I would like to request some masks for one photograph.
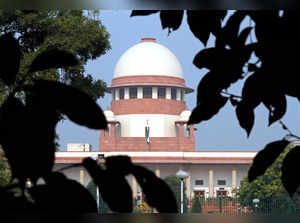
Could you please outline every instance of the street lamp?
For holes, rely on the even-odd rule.
[[[176,174],[177,177],[180,178],[181,182],[181,208],[180,213],[183,214],[183,192],[184,194],[183,189],[183,183],[184,179],[186,179],[189,175],[188,173],[182,170],[179,170]]]
[[[255,207],[255,211],[257,214],[258,204],[258,203],[261,201],[257,198],[254,198],[253,201]]]
[[[100,200],[99,192],[99,188],[96,184],[96,194],[97,210],[99,214],[100,212],[100,203],[99,199]],[[90,157],[98,163],[100,160],[104,159],[104,154],[94,154]]]

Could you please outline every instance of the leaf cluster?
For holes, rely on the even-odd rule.
[[[249,170],[247,180],[242,185],[239,191],[239,195],[245,198],[256,196],[260,198],[274,198],[289,195],[292,199],[298,190],[300,183],[298,179],[295,175],[295,168],[297,168],[298,160],[300,159],[299,150],[299,146],[293,144],[286,140],[279,140],[270,143],[266,145],[264,149],[257,153]]]
[[[299,34],[296,29],[300,17],[296,11],[287,10],[282,13],[278,10],[270,11],[236,11],[232,13],[225,11],[208,11],[186,10],[187,22],[192,33],[206,46],[211,34],[215,37],[215,47],[205,48],[198,53],[193,60],[193,64],[200,69],[205,68],[209,70],[199,83],[197,90],[197,105],[190,116],[189,124],[196,124],[210,119],[222,109],[229,100],[235,108],[237,118],[241,127],[246,130],[248,137],[254,125],[255,117],[254,109],[262,103],[269,111],[269,126],[283,117],[286,112],[286,96],[300,97],[297,84],[297,74],[293,71],[297,70],[297,60],[294,55],[298,52],[300,45],[298,40]],[[162,27],[173,31],[178,29],[182,21],[184,11],[134,10],[130,16],[143,16],[160,12],[160,16]],[[227,92],[229,88],[240,80],[245,80],[241,96],[237,96]],[[250,20],[247,26],[245,20]],[[253,58],[258,59],[253,63]]]
[[[285,115],[287,108],[286,96],[296,97],[300,101],[300,93],[298,83],[298,76],[296,72],[298,63],[296,56],[300,48],[298,27],[300,19],[300,14],[295,10],[249,11],[238,10],[232,13],[225,11],[204,11],[186,10],[187,22],[192,33],[206,46],[211,35],[215,36],[215,43],[213,47],[203,49],[194,57],[193,64],[200,69],[204,68],[209,70],[198,84],[197,93],[197,105],[193,110],[188,122],[190,124],[195,124],[210,119],[220,111],[229,100],[234,107],[240,127],[244,129],[249,137],[255,121],[255,108],[262,104],[269,110],[269,126],[279,120],[283,129],[289,132],[288,136],[300,139],[291,133],[286,126],[282,123],[281,118]],[[283,151],[290,142],[284,139],[270,143],[261,151],[257,154],[249,171],[248,178],[250,182],[263,174]],[[281,169],[282,173],[281,180],[284,187],[292,198],[300,184],[299,177],[295,177],[295,172],[300,156],[300,150],[298,145],[284,157]],[[170,30],[178,29],[182,21],[184,10],[169,11],[133,10],[131,16],[143,16],[160,12],[161,26]],[[228,89],[240,80],[244,80],[241,96],[228,93]],[[248,26],[244,21],[249,20]]]
[[[23,78],[18,82],[20,55],[20,45],[12,34],[0,35],[0,45],[4,50],[0,55],[6,63],[1,65],[0,77],[6,85],[13,88],[0,108],[0,142],[12,172],[11,181],[16,183],[0,188],[0,195],[1,199],[0,206],[1,210],[18,211],[47,212],[51,211],[60,212],[81,213],[96,212],[97,208],[95,200],[89,191],[77,182],[68,178],[62,173],[53,171],[56,147],[55,139],[56,135],[55,128],[62,114],[75,123],[93,129],[107,129],[107,122],[101,108],[89,95],[69,85],[55,81],[37,79],[30,83],[26,83]],[[127,174],[132,174],[140,185],[146,197],[148,204],[156,208],[159,212],[172,213],[177,212],[176,200],[172,192],[164,181],[156,177],[154,173],[143,167],[132,164],[130,157],[108,157],[105,162],[106,170],[98,165],[96,161],[89,158],[84,159],[79,165],[84,167],[100,190],[101,196],[113,212],[132,212],[133,205],[131,188],[125,178]],[[29,66],[28,74],[54,68],[62,68],[79,64],[78,58],[70,52],[54,48],[50,48],[37,56]],[[16,196],[12,189],[21,191],[20,195]],[[40,179],[44,180],[45,184],[37,184]],[[18,93],[24,95],[21,99],[17,97]]]
[[[97,11],[69,10],[12,10],[10,11],[0,10],[0,34],[11,34],[16,37],[22,52],[22,56],[20,62],[19,74],[16,80],[23,79],[30,84],[37,76],[41,79],[54,80],[59,80],[68,84],[74,84],[89,95],[95,100],[103,96],[106,89],[105,83],[100,80],[91,80],[91,75],[85,73],[85,66],[88,60],[93,60],[104,54],[110,49],[109,34],[96,16]],[[55,66],[50,69],[46,69],[36,72],[28,74],[28,71],[34,59],[43,52],[51,49],[58,49],[62,51],[67,51],[76,56],[79,62],[76,66],[66,67],[58,70]],[[0,84],[1,90],[6,88]],[[48,63],[51,63],[50,54]],[[0,62],[5,63],[5,60]]]

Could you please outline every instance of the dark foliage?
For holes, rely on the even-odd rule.
[[[49,49],[43,52],[34,59],[29,69],[29,72],[34,72],[44,70],[51,68],[57,68],[69,66],[73,66],[78,65],[78,61],[77,60],[72,54],[65,51],[59,50],[55,48],[51,49]]]
[[[0,73],[0,76],[2,80],[3,80],[5,84],[10,85],[14,83],[20,64],[21,52],[20,47],[17,41],[13,36],[12,34],[5,34],[7,35],[2,35],[0,38],[0,46],[1,50],[0,57],[0,61],[4,63],[1,64],[2,69]]]
[[[11,184],[5,187],[0,187],[0,205],[1,211],[14,212],[55,213],[59,212],[70,213],[86,213],[97,212],[96,201],[88,190],[76,181],[69,179],[61,173],[53,171],[56,147],[56,133],[55,128],[62,115],[66,115],[71,121],[92,129],[103,129],[107,128],[107,122],[101,109],[91,97],[74,87],[54,81],[36,79],[31,83],[26,83],[25,79],[21,79],[12,90],[0,108],[0,142],[12,172]],[[90,158],[86,158],[80,165],[86,168],[92,179],[99,188],[102,197],[112,211],[125,213],[132,212],[133,208],[132,191],[124,176],[132,173],[137,179],[147,197],[147,201],[161,212],[177,212],[176,201],[173,194],[163,181],[158,178],[149,170],[132,164],[128,156],[107,157],[105,170]],[[1,58],[8,63],[1,66],[0,77],[7,85],[13,84],[16,77],[19,73],[18,69],[20,58],[18,41],[11,35],[0,36],[0,46],[6,46],[6,51],[1,53]],[[66,51],[52,49],[38,55],[30,66],[28,73],[54,68],[59,68],[71,66],[78,64],[77,58],[71,53]],[[46,184],[37,184],[38,179],[43,179]],[[25,96],[21,99],[16,96],[21,94]],[[33,186],[28,186],[29,181]],[[20,191],[19,196],[15,191]]]
[[[267,168],[270,167],[283,151],[290,142],[286,140],[279,140],[281,141],[276,141],[269,144],[265,146],[265,148],[258,153],[254,159],[252,165],[249,170],[248,173],[248,181],[251,182],[254,180],[259,176],[264,174]]]
[[[297,170],[299,166],[300,152],[300,147],[298,146],[297,146],[289,152],[286,156],[283,161],[282,168],[282,175],[281,177],[282,183],[285,188],[291,197],[295,194],[300,185],[300,179],[298,176],[297,178],[296,170]]]
[[[236,114],[240,127],[244,129],[249,137],[255,122],[255,108],[262,104],[269,111],[268,126],[276,122],[280,124],[284,130],[288,131],[287,137],[296,139],[300,138],[292,133],[281,120],[287,109],[287,103],[286,96],[296,97],[300,101],[300,94],[297,70],[298,60],[297,55],[300,48],[299,39],[300,35],[297,30],[300,20],[300,15],[298,11],[291,10],[253,11],[236,11],[230,14],[225,11],[206,11],[186,10],[187,22],[192,33],[206,46],[211,35],[215,36],[215,43],[213,47],[201,49],[194,58],[193,63],[199,69],[205,68],[209,70],[200,81],[197,90],[197,103],[191,114],[188,124],[196,124],[211,119],[224,107],[228,99],[235,108]],[[268,144],[255,158],[249,173],[249,182],[253,180],[264,173],[267,168],[273,163],[288,143],[285,139]],[[283,166],[282,182],[285,188],[292,196],[300,185],[299,179],[291,172],[296,169],[299,152],[297,147],[286,156]],[[163,27],[171,27],[180,25],[179,18],[161,11],[165,15],[160,17]],[[241,95],[234,95],[229,92],[231,86],[239,81],[245,79]],[[140,14],[134,11],[135,16]]]

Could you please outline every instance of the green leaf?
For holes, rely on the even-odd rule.
[[[0,50],[1,48],[0,57],[1,64],[0,73],[0,77],[3,81],[5,84],[10,85],[14,83],[16,79],[17,74],[19,70],[21,55],[21,50],[18,42],[13,36],[13,34],[7,34],[0,36]]]
[[[29,72],[33,72],[40,71],[53,68],[61,68],[70,66],[74,66],[79,64],[79,62],[76,57],[72,54],[68,52],[61,50],[53,48],[45,51],[44,51],[35,58],[30,66]]]
[[[296,146],[287,154],[283,161],[281,170],[282,172],[281,178],[283,186],[287,191],[289,193],[290,197],[293,197],[294,193],[296,192],[300,185],[300,179],[298,176],[297,171],[299,167],[300,153],[300,147]]]
[[[41,103],[39,104],[47,106],[64,114],[72,121],[80,125],[82,125],[92,129],[105,129],[107,126],[107,122],[102,110],[95,101],[91,98],[85,93],[75,88],[59,82],[43,80],[37,80],[34,84],[27,89],[32,98],[31,100],[36,100],[36,104]]]
[[[278,141],[275,141],[268,144],[267,144],[263,150],[259,151],[253,160],[253,162],[248,172],[248,180],[250,183],[256,179],[259,176],[263,175],[267,169],[269,167],[273,164],[278,157],[284,150],[286,147],[290,142],[286,140],[282,140]]]

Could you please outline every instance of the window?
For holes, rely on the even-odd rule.
[[[184,124],[184,135],[185,137],[189,137],[190,135],[190,129],[188,125],[186,124]]]
[[[119,98],[120,100],[124,99],[124,88],[120,88],[119,91]]]
[[[115,135],[116,137],[120,137],[121,135],[121,127],[119,123],[118,122],[115,126]]]
[[[158,90],[158,98],[162,98],[165,99],[166,95],[166,88],[162,87],[159,87]]]
[[[171,88],[171,98],[172,100],[176,100],[176,88]]]
[[[152,87],[144,87],[143,90],[143,98],[152,98]]]
[[[218,180],[217,183],[219,185],[226,185],[226,180]]]
[[[184,90],[181,90],[181,101],[184,101],[184,92],[185,94]]]
[[[204,183],[204,181],[199,179],[200,180],[195,180],[195,185],[203,185]]]
[[[180,125],[178,124],[176,124],[176,135],[177,137],[180,136]]]
[[[129,98],[132,99],[137,98],[137,88],[135,87],[130,87],[129,90]]]
[[[115,93],[115,89],[112,89],[112,100],[116,100],[115,96],[116,94]]]

